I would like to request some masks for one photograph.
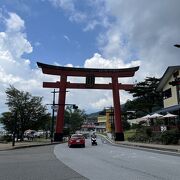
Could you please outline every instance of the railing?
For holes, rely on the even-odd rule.
[[[180,131],[180,125],[166,125],[167,130],[175,129],[179,129]],[[152,130],[155,131],[161,131],[161,126],[151,126]]]

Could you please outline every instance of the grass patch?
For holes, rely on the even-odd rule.
[[[127,138],[134,136],[136,132],[136,129],[132,129],[130,130],[124,131],[124,136],[126,141],[129,139]]]

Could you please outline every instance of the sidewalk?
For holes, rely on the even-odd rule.
[[[15,142],[15,146],[12,146],[12,142],[8,143],[1,143],[0,141],[0,151],[10,150],[24,148],[39,146],[51,145],[56,144],[60,144],[55,142],[51,143],[50,140],[45,142],[29,141],[19,142]]]
[[[180,145],[170,145],[154,144],[140,143],[132,142],[124,141],[122,142],[116,142],[116,144],[124,145],[129,146],[139,147],[153,149],[167,151],[176,152],[180,153]]]
[[[153,150],[159,150],[169,152],[175,152],[180,155],[180,145],[170,145],[156,144],[140,143],[135,142],[123,141],[117,141],[115,142],[107,137],[108,136],[100,135],[101,136],[105,138],[106,140],[115,145],[126,146],[126,147],[129,146],[134,147],[145,148]]]

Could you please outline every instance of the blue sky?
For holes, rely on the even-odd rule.
[[[52,100],[50,89],[42,89],[42,81],[57,81],[58,77],[49,77],[43,75],[37,67],[36,62],[39,61],[45,63],[64,66],[92,68],[125,68],[129,67],[140,66],[140,68],[133,78],[127,79],[120,79],[119,82],[126,83],[132,83],[143,80],[148,76],[161,77],[168,66],[179,65],[180,50],[172,46],[180,41],[180,13],[179,9],[180,5],[180,0],[158,0],[154,1],[142,0],[85,0],[0,0],[0,96],[1,100],[0,105],[0,112],[7,111],[5,90],[10,84],[21,90],[31,92],[33,95],[44,96],[44,103],[50,103]],[[87,112],[94,112],[112,105],[112,91],[82,90],[71,90],[67,96],[66,103],[76,103],[79,107]],[[121,91],[121,103],[125,103],[127,100],[132,98],[127,92]],[[99,81],[108,83],[108,81],[100,78]],[[70,78],[70,81],[78,81],[74,78]]]
[[[87,24],[83,23],[76,23],[68,20],[68,16],[64,10],[56,7],[48,1],[40,1],[34,0],[34,1],[1,1],[0,5],[5,7],[2,11],[6,13],[3,14],[7,14],[5,11],[12,12],[16,12],[25,22],[25,30],[28,39],[31,43],[33,47],[33,52],[29,54],[25,54],[24,57],[31,59],[32,62],[36,62],[38,60],[42,60],[48,63],[52,63],[53,60],[63,65],[67,63],[72,63],[77,66],[83,66],[85,58],[91,57],[94,52],[98,52],[98,46],[97,48],[96,38],[99,32],[103,31],[103,27],[98,27],[92,31],[87,31],[83,30]],[[82,9],[84,8],[83,3],[78,3],[82,6],[77,6],[84,11],[88,11],[88,8]],[[21,5],[23,2],[24,5]]]

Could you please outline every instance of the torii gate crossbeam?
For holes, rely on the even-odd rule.
[[[124,135],[122,126],[121,115],[120,99],[119,92],[120,89],[125,90],[129,90],[133,88],[133,84],[122,84],[118,82],[118,78],[127,77],[133,77],[135,73],[139,68],[139,67],[128,68],[122,69],[106,69],[84,68],[80,68],[66,67],[50,65],[37,62],[38,67],[41,68],[43,73],[45,74],[56,75],[60,76],[60,81],[56,82],[43,82],[43,87],[46,88],[59,88],[59,101],[58,103],[62,105],[60,106],[59,106],[57,114],[56,129],[54,136],[54,141],[62,141],[63,135],[64,114],[66,91],[67,88],[74,89],[107,89],[112,90],[113,94],[114,111],[115,121],[115,140],[118,141],[124,141]],[[86,82],[84,83],[73,83],[67,82],[67,76],[86,77]],[[112,82],[108,84],[96,84],[95,82],[95,78],[97,77],[106,77],[111,78]]]

